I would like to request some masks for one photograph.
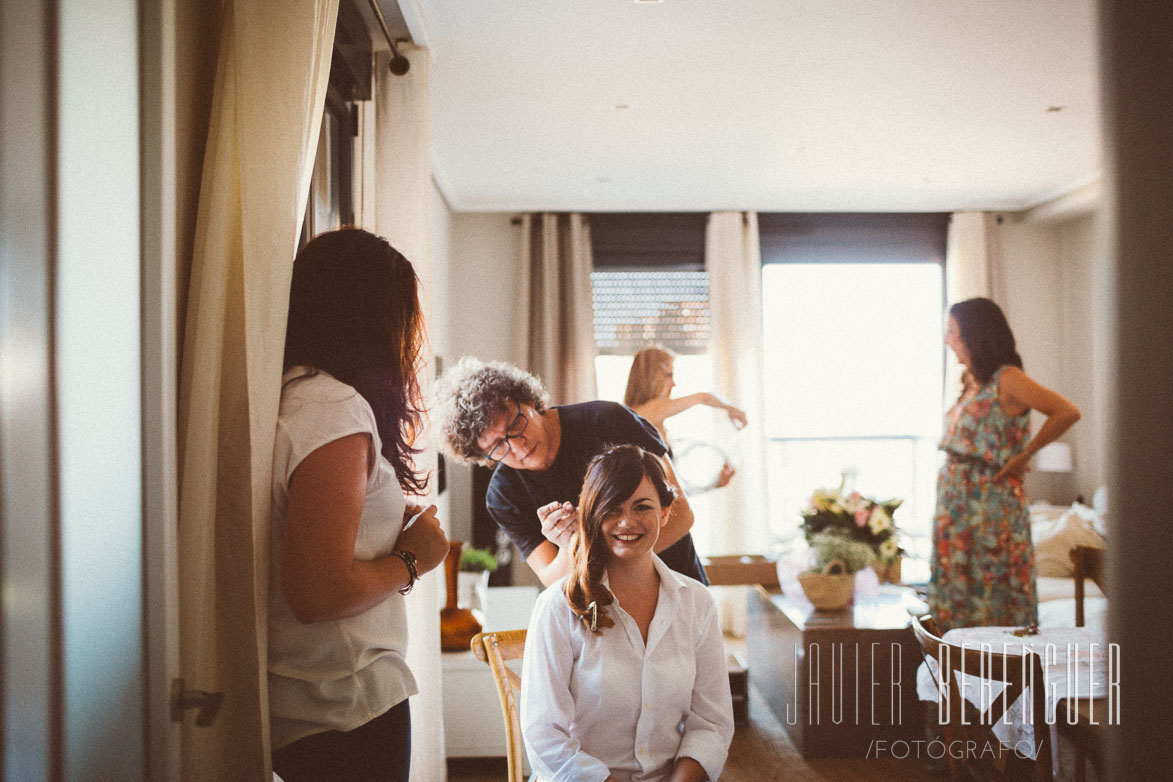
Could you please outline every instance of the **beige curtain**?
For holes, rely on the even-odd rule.
[[[429,60],[427,51],[402,45],[400,49],[412,65],[405,76],[394,76],[388,69],[389,54],[383,52],[377,57],[375,90],[374,229],[411,261],[421,280],[421,296],[426,322],[434,320],[434,287],[431,234],[431,178],[429,124]],[[441,568],[424,575],[407,600],[410,639],[407,660],[419,684],[420,693],[411,699],[412,725],[412,754],[411,779],[421,782],[442,782],[446,777],[438,600],[444,572]],[[420,455],[420,460],[434,475],[428,491],[435,492],[436,453],[433,446]],[[426,393],[431,377],[426,368],[421,383]],[[424,502],[436,502],[433,496]]]
[[[713,359],[715,393],[746,412],[749,424],[738,434],[737,451],[732,455],[738,473],[727,488],[718,492],[720,513],[708,526],[705,550],[713,554],[725,554],[767,551],[771,541],[767,525],[766,458],[764,431],[761,260],[757,213],[726,212],[709,215],[705,241],[705,263],[709,276],[709,300],[711,327],[709,352]],[[725,631],[743,636],[745,619],[744,594],[720,601]]]
[[[947,307],[959,301],[979,296],[989,298],[1005,308],[1006,300],[1004,254],[998,224],[999,217],[991,213],[979,212],[958,212],[951,215],[947,238],[945,272]],[[951,351],[946,351],[945,382],[945,404],[950,407],[957,397],[962,368]]]
[[[205,152],[185,329],[180,388],[180,486],[179,551],[181,668],[186,688],[225,693],[224,705],[212,727],[196,727],[190,712],[183,722],[181,751],[184,780],[262,779],[270,776],[266,674],[268,530],[272,447],[278,403],[291,264],[301,223],[326,92],[338,0],[290,3],[273,0],[237,0],[224,7],[210,126]]]
[[[540,377],[550,393],[553,404],[577,403],[597,399],[597,390],[594,363],[596,349],[593,332],[593,307],[591,281],[592,257],[589,227],[582,214],[547,214],[523,216],[521,230],[519,300],[517,305],[515,343],[519,352],[519,364]]]
[[[997,226],[998,217],[994,214],[981,212],[960,212],[952,214],[948,230],[945,267],[947,300],[951,303],[978,296],[987,297],[1000,302],[1005,296],[1005,277],[1002,255],[1002,246]]]

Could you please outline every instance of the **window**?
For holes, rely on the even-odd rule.
[[[598,214],[590,216],[595,270],[592,274],[595,336],[597,347],[596,371],[600,398],[622,402],[633,355],[640,349],[655,344],[669,349],[677,355],[674,368],[675,396],[713,389],[713,366],[709,355],[708,275],[704,268],[704,237],[706,214]],[[693,453],[698,475],[710,469],[704,450],[691,448],[694,443],[717,441],[724,417],[708,407],[696,407],[668,420],[669,444],[677,458],[678,475],[686,485],[689,481],[689,454]],[[690,497],[696,519],[692,535],[699,551],[704,554],[707,529],[717,524],[715,493],[690,493]]]
[[[941,215],[838,215],[828,216],[779,216],[790,222],[763,220],[763,309],[767,461],[770,524],[777,538],[788,539],[799,535],[800,513],[815,488],[847,482],[854,488],[878,499],[901,496],[905,501],[896,518],[906,550],[928,557],[942,416],[943,362],[943,264],[945,225]]]
[[[304,245],[311,238],[319,233],[355,223],[355,205],[354,144],[359,132],[356,102],[370,99],[373,55],[369,37],[360,12],[351,0],[339,3],[329,81],[300,244]]]

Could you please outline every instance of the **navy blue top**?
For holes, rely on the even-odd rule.
[[[526,559],[545,540],[537,514],[538,508],[555,501],[577,504],[589,461],[611,445],[632,444],[658,456],[664,455],[668,450],[654,427],[627,407],[607,400],[557,406],[561,429],[559,449],[551,466],[544,471],[520,470],[499,464],[491,477],[486,496],[486,505],[490,514]],[[673,570],[708,584],[694,547],[691,535],[686,533],[684,537],[657,555]]]

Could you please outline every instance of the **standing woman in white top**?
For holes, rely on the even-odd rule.
[[[407,632],[404,600],[418,576],[442,563],[449,547],[431,506],[425,509],[406,501],[404,494],[422,495],[427,479],[411,463],[423,408],[417,380],[423,331],[415,273],[408,261],[381,238],[359,229],[342,229],[317,236],[298,253],[293,266],[280,407],[274,453],[269,610],[268,684],[274,770],[287,782],[306,780],[407,780],[410,760],[409,696],[419,691],[405,660]]]
[[[704,405],[726,411],[734,427],[741,428],[748,422],[745,413],[709,392],[698,392],[681,397],[671,397],[674,386],[674,354],[661,347],[650,347],[639,350],[633,358],[624,397],[624,404],[652,424],[659,432],[671,455],[671,446],[666,429],[666,419],[684,412],[698,405]],[[716,480],[714,488],[721,488],[729,483],[735,472],[734,468],[726,461]]]
[[[643,780],[683,782],[717,779],[725,762],[733,732],[732,704],[720,629],[713,600],[702,583],[668,569],[652,551],[675,495],[659,460],[635,445],[619,445],[596,457],[588,468],[579,503],[579,530],[573,546],[573,572],[541,593],[527,632],[521,686],[521,724],[529,759],[541,780],[594,782]]]

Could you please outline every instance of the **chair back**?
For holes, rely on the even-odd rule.
[[[1104,550],[1078,545],[1072,547],[1069,551],[1069,557],[1073,565],[1074,592],[1075,602],[1075,626],[1080,627],[1085,626],[1084,604],[1085,600],[1085,578],[1091,578],[1104,595],[1108,594],[1106,587],[1106,580],[1104,570]]]
[[[946,724],[948,738],[976,742],[965,746],[998,746],[998,740],[991,730],[1029,686],[1028,701],[1025,705],[1024,717],[1033,727],[1035,758],[1033,778],[1038,782],[1052,780],[1052,750],[1049,727],[1045,720],[1045,684],[1040,656],[1030,651],[1022,655],[960,646],[943,640],[932,617],[912,617],[911,626],[924,655],[937,661],[939,696],[946,700],[948,720]],[[967,778],[963,770],[968,752],[958,759],[950,752],[950,767],[955,779]],[[983,682],[1001,683],[1002,691],[987,704],[982,702],[990,691]],[[979,693],[979,705],[975,705],[964,697],[964,691]],[[995,763],[998,771],[1004,770],[1004,756],[1001,764]]]
[[[525,629],[507,631],[478,633],[471,640],[470,645],[475,657],[488,664],[496,685],[506,732],[508,773],[509,782],[524,782],[523,769],[524,749],[521,735],[518,696],[521,684],[519,676],[506,665],[506,661],[519,660],[523,656],[526,633]]]

